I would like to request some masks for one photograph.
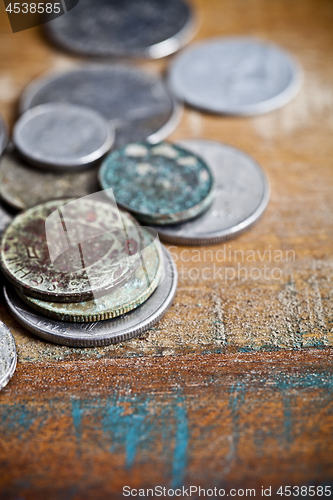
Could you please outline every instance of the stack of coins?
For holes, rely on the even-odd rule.
[[[87,197],[76,200],[60,200],[43,203],[24,212],[16,217],[3,234],[1,256],[2,271],[12,286],[5,286],[5,298],[11,311],[18,321],[30,331],[50,341],[73,346],[105,345],[136,336],[159,320],[171,304],[176,289],[177,273],[170,255],[165,248],[161,249],[155,234],[140,227],[128,213],[119,210],[105,199],[98,199]],[[140,311],[137,315],[135,309],[140,306]],[[154,293],[159,286],[159,294]]]

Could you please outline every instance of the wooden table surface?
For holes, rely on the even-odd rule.
[[[272,498],[282,498],[275,493],[280,485],[333,485],[333,381],[332,377],[333,315],[332,309],[333,287],[333,2],[329,0],[193,0],[199,24],[196,40],[222,35],[252,35],[275,42],[298,57],[304,69],[304,83],[296,99],[280,110],[252,118],[220,117],[186,109],[180,125],[169,139],[204,138],[220,140],[245,150],[261,163],[270,180],[272,193],[267,211],[256,226],[236,240],[209,247],[171,247],[180,272],[178,292],[173,306],[162,321],[140,338],[120,345],[93,349],[75,349],[49,344],[26,333],[0,305],[0,318],[13,330],[18,348],[17,373],[0,396],[0,499],[64,500],[122,498],[122,488],[195,486],[210,488],[255,488],[257,496],[261,496],[261,486],[272,487]],[[16,118],[18,97],[32,79],[48,69],[66,69],[82,61],[50,46],[38,28],[12,34],[2,2],[0,6],[0,111],[11,126]],[[135,63],[150,71],[162,74],[171,59]]]

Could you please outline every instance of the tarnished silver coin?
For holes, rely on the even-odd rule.
[[[10,331],[4,323],[0,321],[0,390],[4,388],[7,384],[13,375],[15,371],[17,362],[17,358],[16,347],[15,341]]]
[[[142,229],[142,234],[144,241],[141,250],[140,248],[141,256],[137,270],[126,283],[109,294],[93,300],[70,304],[49,302],[33,298],[19,292],[19,297],[23,299],[29,306],[47,316],[64,321],[81,322],[91,322],[104,320],[119,316],[136,308],[148,299],[156,289],[161,279],[163,267],[163,258],[160,253],[159,241],[155,242],[148,232]]]
[[[282,106],[291,100],[299,90],[302,80],[302,73],[299,63],[285,51],[273,44],[246,37],[220,38],[198,43],[183,52],[172,64],[169,75],[169,84],[174,94],[181,100],[192,106],[214,113],[237,115],[251,115],[268,112]]]
[[[56,200],[38,205],[18,215],[3,233],[1,251],[1,267],[5,276],[25,294],[44,300],[63,302],[77,302],[91,299],[109,293],[129,279],[138,266],[139,258],[138,250],[140,243],[140,234],[138,225],[127,213],[121,212],[111,203],[85,197],[77,200]]]
[[[270,191],[267,179],[262,169],[254,159],[244,152],[231,146],[214,141],[190,139],[178,142],[182,147],[201,156],[210,167],[215,178],[216,188],[214,201],[207,211],[201,216],[185,223],[169,226],[153,226],[163,240],[177,244],[199,245],[212,244],[235,237],[253,225],[263,213],[269,201]]]
[[[68,104],[50,103],[35,107],[22,115],[15,125],[13,133],[13,141],[20,154],[30,163],[39,167],[57,170],[77,168],[90,166],[105,155],[111,148],[114,141],[114,131],[105,119],[97,112],[85,107]]]
[[[0,197],[10,206],[17,210],[24,210],[46,201],[63,198],[79,198],[99,191],[98,174],[99,166],[94,166],[87,169],[64,172],[55,172],[33,167],[24,162],[15,151],[5,151],[3,155],[0,159]]]
[[[5,229],[12,221],[14,217],[4,206],[0,200],[0,236]],[[1,184],[1,179],[0,182]]]
[[[116,129],[116,142],[117,146],[135,141],[147,140],[152,143],[156,143],[168,136],[178,124],[181,114],[181,107],[176,102],[162,80],[158,77],[134,68],[123,65],[86,65],[61,74],[51,75],[39,79],[28,86],[22,97],[20,108],[22,112],[41,104],[52,102],[67,102],[88,107],[95,110],[105,117]]]
[[[158,58],[166,56],[177,51],[189,41],[193,31],[193,16],[189,5],[182,0],[80,0],[79,4],[72,10],[66,14],[45,24],[45,30],[52,40],[65,49],[78,54],[97,56],[137,57]]]
[[[136,337],[156,324],[165,314],[171,305],[177,289],[177,271],[176,266],[169,252],[162,246],[165,275],[164,279],[149,299],[136,309],[122,316],[108,320],[90,323],[80,323],[64,322],[48,318],[34,311],[20,299],[14,289],[8,287],[4,287],[4,295],[10,312],[20,324],[32,333],[48,341],[64,345],[79,347],[91,347],[118,343]]]
[[[208,166],[199,156],[172,144],[164,143],[153,145],[146,143],[131,143],[115,151],[106,157],[100,168],[99,178],[102,188],[106,190],[112,188],[118,204],[135,215],[140,221],[150,224],[172,224],[189,220],[204,212],[212,202],[214,195],[214,179]]]
[[[8,141],[8,132],[7,127],[4,121],[0,115],[0,157],[7,145]]]

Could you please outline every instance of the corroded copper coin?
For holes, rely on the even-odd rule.
[[[19,295],[29,306],[47,316],[64,321],[79,322],[92,322],[114,318],[135,309],[149,298],[157,287],[161,278],[163,268],[163,264],[161,252],[158,240],[154,242],[152,237],[143,229],[142,234],[145,239],[138,267],[136,271],[128,281],[122,286],[117,288],[109,294],[90,301],[86,301],[75,303],[64,303],[48,302],[33,298],[19,292]]]
[[[214,181],[209,167],[198,155],[173,144],[163,143],[152,145],[145,143],[131,143],[111,153],[104,161],[101,167],[99,175],[100,182],[103,189],[113,188],[118,204],[135,215],[142,222],[162,225],[183,222],[194,218],[207,210],[213,200],[214,192]]]
[[[1,263],[4,274],[23,293],[44,300],[59,302],[77,302],[91,299],[109,293],[116,287],[128,280],[138,265],[140,236],[137,224],[128,214],[118,211],[116,206],[100,199],[95,199],[92,195],[76,200],[56,200],[36,206],[17,216],[3,234],[1,253]]]

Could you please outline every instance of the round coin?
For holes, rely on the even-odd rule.
[[[20,108],[22,112],[41,104],[52,102],[67,102],[88,107],[97,111],[109,121],[116,130],[116,145],[120,146],[129,142],[147,140],[152,143],[156,143],[168,136],[178,124],[181,113],[181,109],[172,96],[162,80],[158,77],[124,65],[87,65],[64,73],[45,77],[34,82],[27,88],[22,97]]]
[[[91,299],[111,292],[113,288],[127,281],[138,265],[139,255],[137,251],[140,244],[140,233],[134,220],[127,214],[120,212],[110,203],[85,197],[77,200],[57,200],[38,205],[17,216],[3,234],[1,252],[1,266],[6,277],[25,294],[44,300],[63,302],[77,302]]]
[[[181,224],[170,226],[154,226],[163,240],[182,245],[205,245],[217,243],[235,237],[247,229],[258,220],[264,211],[269,201],[270,191],[267,179],[262,169],[254,159],[240,150],[228,145],[213,141],[192,139],[180,141],[180,145],[188,150],[201,155],[211,168],[216,181],[216,194],[213,202],[209,209],[201,216],[191,221]]]
[[[193,30],[193,19],[190,7],[182,0],[80,0],[79,4],[71,11],[45,24],[46,32],[52,40],[65,49],[75,53],[93,56],[107,56],[160,58],[175,52],[188,42]]]
[[[7,145],[8,141],[8,132],[7,127],[0,115],[0,157]]]
[[[241,37],[237,38],[222,38],[196,44],[181,54],[172,64],[169,76],[169,83],[173,92],[180,100],[185,101],[190,105],[209,112],[236,115],[251,115],[268,112],[282,106],[291,100],[299,90],[302,79],[300,65],[286,52],[273,44],[259,41],[251,38]]]
[[[165,314],[171,305],[176,292],[177,284],[177,270],[174,262],[168,251],[163,246],[163,257],[165,277],[150,298],[139,307],[132,311],[122,316],[104,321],[89,323],[82,323],[64,322],[48,318],[33,311],[20,299],[14,289],[8,287],[4,288],[5,299],[11,313],[22,326],[32,333],[48,341],[64,345],[78,347],[87,347],[100,346],[118,343],[136,337],[156,324]]]
[[[15,371],[17,362],[17,357],[15,341],[10,331],[4,323],[0,321],[0,390],[4,388],[7,384],[13,375]]]
[[[13,151],[6,151],[0,159],[0,196],[7,204],[17,210],[24,210],[46,201],[63,198],[79,198],[99,191],[98,176],[98,165],[91,168],[73,172],[53,172],[39,168],[35,168],[27,164]]]
[[[30,163],[39,167],[59,170],[90,166],[105,155],[111,148],[114,141],[114,132],[103,117],[93,110],[80,106],[68,104],[51,103],[38,106],[24,113],[19,119],[14,128],[13,135],[14,144],[21,155]]]
[[[142,230],[144,238],[144,247],[141,251],[141,258],[137,270],[126,283],[109,294],[93,300],[69,304],[65,304],[43,301],[29,297],[18,291],[20,298],[24,300],[29,306],[47,316],[55,318],[62,321],[85,322],[91,322],[104,320],[119,316],[134,309],[147,300],[156,289],[162,276],[163,263],[158,246],[146,231]]]
[[[204,212],[212,202],[214,193],[213,187],[214,181],[209,168],[199,156],[172,144],[164,143],[153,145],[146,143],[131,143],[113,152],[106,158],[101,166],[99,175],[100,183],[103,189],[113,189],[118,204],[136,215],[139,220],[146,223],[165,224],[171,224],[188,220]]]

